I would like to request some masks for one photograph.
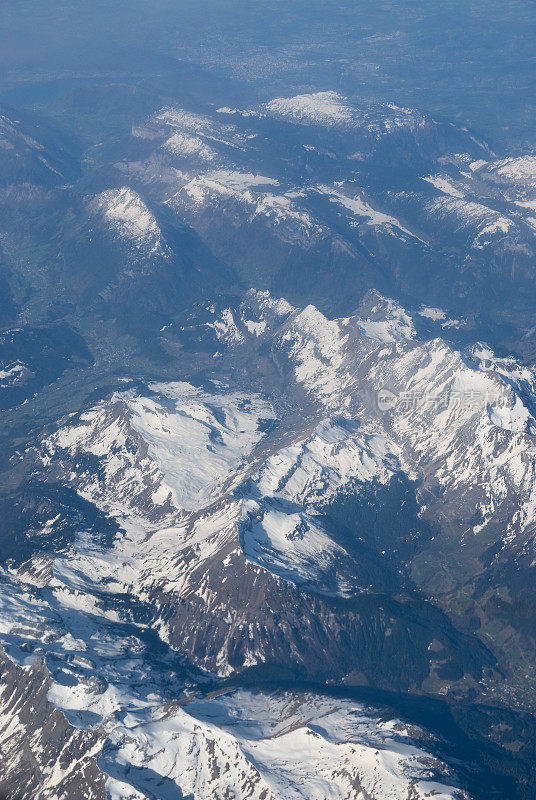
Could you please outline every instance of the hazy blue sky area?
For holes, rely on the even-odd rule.
[[[76,108],[76,91],[90,80],[97,88],[111,79],[136,85],[140,93],[165,95],[166,86],[173,95],[173,81],[184,76],[184,64],[191,64],[235,81],[238,95],[268,97],[279,91],[335,89],[346,95],[404,103],[466,123],[504,151],[524,147],[536,120],[535,96],[536,82],[535,56],[536,18],[534,3],[497,0],[430,0],[414,2],[323,2],[319,0],[268,0],[264,2],[158,0],[68,1],[14,0],[2,3],[0,39],[0,100],[37,107],[55,103],[68,95]],[[190,74],[191,83],[202,79],[202,74]],[[122,106],[112,103],[119,117]]]

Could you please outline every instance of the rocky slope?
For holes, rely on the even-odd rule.
[[[30,666],[19,667],[1,652],[0,657],[0,752],[2,760],[2,773],[0,779],[0,795],[7,800],[21,800],[30,796],[40,800],[64,800],[82,796],[91,800],[105,800],[105,774],[97,767],[97,757],[104,741],[98,731],[90,732],[79,730],[68,724],[62,714],[46,699],[51,682],[45,666],[37,661]]]

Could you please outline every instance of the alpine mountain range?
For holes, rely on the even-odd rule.
[[[0,799],[5,800],[529,800],[536,797],[536,162],[532,11],[523,2],[340,2],[263,0],[258,4],[159,0],[85,4],[17,0],[1,11],[0,172]]]

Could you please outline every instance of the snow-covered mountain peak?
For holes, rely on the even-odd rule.
[[[272,185],[278,185],[278,180],[260,175],[255,175],[251,173],[244,173],[228,169],[207,172],[192,179],[181,190],[181,195],[186,195],[199,205],[219,197],[235,198],[249,204],[253,204],[253,196],[247,191],[254,187]]]
[[[240,316],[249,332],[258,336],[274,326],[282,323],[291,313],[295,311],[295,308],[283,298],[273,298],[267,290],[262,291],[258,290],[250,289],[246,294],[240,306]]]
[[[179,106],[166,106],[154,114],[142,124],[135,125],[132,130],[132,135],[139,139],[158,142],[160,146],[177,157],[201,164],[219,162],[225,160],[221,153],[230,150],[242,150],[247,142],[247,138],[234,124],[224,121],[220,118],[211,116]]]
[[[215,150],[207,144],[198,136],[193,136],[186,133],[177,132],[173,134],[165,141],[163,146],[172,153],[184,157],[188,157],[195,156],[204,161],[213,161],[217,156]]]
[[[295,377],[298,382],[305,385],[310,393],[329,404],[336,401],[340,395],[339,372],[344,360],[344,346],[348,339],[348,335],[345,331],[345,323],[341,320],[329,320],[311,304],[303,310],[295,312],[287,321],[282,332],[278,335],[277,347],[292,365]]]
[[[305,386],[310,395],[332,409],[349,407],[351,387],[359,389],[356,375],[359,371],[359,360],[377,351],[376,358],[382,359],[385,348],[392,349],[412,341],[416,334],[412,318],[402,307],[376,293],[369,293],[354,316],[330,320],[312,305],[294,312],[277,334],[274,345],[279,355],[290,363],[297,381]]]
[[[362,126],[363,130],[377,138],[401,128],[413,130],[420,129],[431,122],[428,118],[414,109],[397,106],[389,103],[379,104],[363,103],[358,107],[334,90],[329,90],[287,97],[277,97],[262,106],[260,112],[294,123],[305,125],[317,125],[330,128],[337,127],[348,127],[357,128]]]
[[[368,337],[384,343],[393,343],[399,341],[409,341],[416,337],[415,325],[412,317],[400,304],[389,298],[385,298],[377,292],[371,291],[366,296],[362,302],[355,316],[359,326]]]
[[[209,213],[212,219],[215,211],[229,218],[235,227],[238,219],[251,224],[258,222],[266,225],[281,239],[286,242],[300,241],[307,246],[323,237],[325,231],[315,218],[297,202],[297,194],[292,192],[276,193],[269,188],[279,185],[279,180],[268,176],[227,168],[213,171],[205,171],[186,177],[181,187],[177,192],[175,184],[172,192],[165,202],[172,210],[188,217],[195,225]]]
[[[263,435],[262,425],[275,417],[269,402],[253,394],[226,392],[217,395],[205,392],[186,383],[150,384],[147,394],[131,390],[117,394],[84,413],[73,423],[61,428],[45,443],[46,460],[93,456],[100,465],[96,475],[82,466],[77,480],[79,491],[96,503],[117,514],[129,508],[142,516],[169,513],[172,509],[194,511],[201,509],[219,496],[227,482],[237,473]],[[99,471],[105,484],[100,484]]]
[[[282,97],[273,99],[265,105],[265,109],[269,114],[303,124],[317,124],[330,126],[348,122],[352,119],[353,111],[345,99],[335,91],[325,91],[308,94],[304,94],[286,98]]]
[[[258,693],[239,691],[219,697],[212,702],[197,700],[134,729],[119,726],[114,734],[115,758],[123,768],[117,770],[117,778],[129,779],[127,764],[166,775],[170,785],[174,782],[192,797],[223,799],[233,795],[239,800],[325,800],[341,800],[357,793],[373,800],[421,800],[432,795],[439,800],[467,800],[468,796],[448,783],[454,778],[444,764],[430,757],[396,720],[381,721],[378,715],[359,704],[297,693]],[[127,788],[118,780],[111,783],[114,800],[125,800]],[[444,773],[441,779],[433,777],[435,771]],[[414,737],[423,736],[422,732],[415,728]],[[244,787],[238,795],[235,787]]]
[[[113,232],[129,241],[142,253],[146,255],[153,255],[163,253],[165,249],[162,239],[161,231],[155,218],[139,195],[129,187],[106,190],[91,200],[90,206],[93,211],[101,214]]]
[[[512,359],[499,359],[483,346],[464,353],[442,338],[424,339],[418,337],[412,315],[395,302],[370,292],[352,317],[330,320],[313,306],[293,310],[282,320],[275,320],[261,329],[246,326],[239,311],[235,319],[241,338],[238,350],[260,337],[270,342],[273,357],[298,386],[302,386],[320,414],[340,414],[345,418],[362,419],[360,435],[381,433],[388,438],[390,453],[397,453],[398,464],[413,478],[433,463],[436,482],[460,493],[468,492],[472,474],[479,474],[479,502],[484,519],[500,498],[506,499],[511,491],[523,497],[527,509],[526,522],[532,517],[531,451],[536,430],[536,412],[533,401],[535,382],[533,371],[519,365]],[[439,308],[425,313],[444,331],[445,314]],[[325,492],[332,458],[325,456],[320,484]],[[248,316],[256,318],[251,306],[259,300],[255,294],[248,295]],[[291,501],[303,503],[303,491],[296,488]],[[346,479],[358,474],[347,464]],[[514,527],[518,524],[511,516],[507,526]],[[309,464],[313,484],[315,469]],[[347,445],[337,445],[342,454]],[[360,460],[366,451],[361,444]],[[472,517],[470,502],[466,512]],[[296,467],[288,466],[291,476]],[[262,536],[268,535],[265,523]],[[281,473],[275,483],[284,480]],[[490,506],[490,494],[496,498]],[[263,511],[266,522],[271,518]]]
[[[525,155],[482,164],[479,168],[478,172],[487,172],[491,177],[506,183],[510,182],[519,189],[532,189],[536,188],[536,156],[532,155]]]

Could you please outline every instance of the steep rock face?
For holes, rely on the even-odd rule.
[[[147,598],[161,607],[163,633],[174,646],[184,648],[199,665],[224,675],[251,667],[267,665],[275,676],[290,669],[310,678],[323,681],[345,681],[351,684],[374,684],[399,690],[440,689],[456,686],[462,693],[474,686],[483,674],[492,674],[494,659],[485,647],[456,631],[444,615],[428,604],[409,599],[395,600],[386,597],[365,595],[346,601],[303,594],[287,584],[278,582],[265,573],[239,561],[240,573],[235,575],[214,569],[206,574],[199,593],[208,595],[208,602],[194,593],[185,596],[167,595],[151,592]],[[444,680],[447,675],[453,677],[454,683]],[[319,641],[323,658],[318,658]]]
[[[74,729],[46,697],[52,682],[46,669],[39,661],[28,667],[21,667],[15,664],[0,650],[0,795],[7,800],[24,800],[31,797],[41,800],[75,800],[82,797],[92,800],[105,800],[105,776],[97,766],[97,757],[102,747],[103,740],[98,732],[88,732]]]

